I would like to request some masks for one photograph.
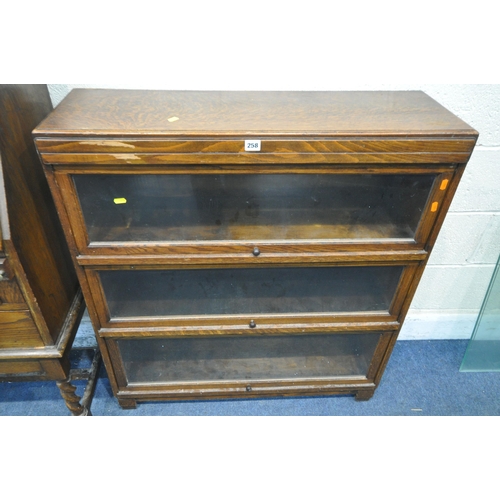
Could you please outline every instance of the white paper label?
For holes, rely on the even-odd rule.
[[[259,140],[245,140],[245,151],[253,151],[253,152],[262,150],[261,149],[261,141]]]

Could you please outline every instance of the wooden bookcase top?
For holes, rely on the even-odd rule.
[[[207,91],[116,90],[112,89],[74,89],[33,132],[36,137],[105,136],[155,137],[196,136],[251,136],[334,137],[359,136],[432,137],[476,138],[478,133],[466,123],[421,91]]]

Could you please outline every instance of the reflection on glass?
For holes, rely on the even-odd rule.
[[[118,340],[118,344],[129,384],[154,383],[253,380],[300,378],[318,378],[348,376],[366,376],[368,368],[381,334],[377,333],[325,334],[321,335],[274,337],[211,337],[160,339]]]
[[[403,269],[401,266],[358,266],[360,267],[260,268],[155,270],[145,271],[99,271],[101,281],[111,317],[191,315],[302,313],[316,313],[366,311],[388,311]]]
[[[493,372],[500,371],[500,261],[499,257],[486,295],[470,341],[460,368],[461,372],[484,372],[489,371]]]
[[[72,175],[91,242],[130,241],[196,241],[251,240],[258,241],[293,240],[413,238],[436,175],[364,175],[305,174],[145,175],[87,175]]]

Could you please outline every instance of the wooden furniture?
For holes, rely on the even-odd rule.
[[[53,110],[46,85],[0,85],[0,225],[1,229],[0,248],[0,381],[35,380],[56,380],[68,408],[76,415],[88,414],[88,403],[81,403],[70,380],[71,369],[69,354],[84,308],[83,298],[54,204],[31,134],[34,127]]]
[[[370,398],[379,382],[446,213],[477,138],[477,132],[422,92],[185,92],[110,90],[74,90],[33,133],[66,235],[114,393],[123,408],[133,408],[138,401],[176,399],[353,394],[360,400]]]

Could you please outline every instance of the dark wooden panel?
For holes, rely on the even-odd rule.
[[[25,275],[43,318],[38,318],[38,322],[45,321],[53,342],[57,337],[78,288],[76,276],[64,239],[52,198],[31,135],[33,128],[53,110],[46,85],[0,85],[0,148],[2,152],[2,164],[10,229],[10,236]]]
[[[8,219],[7,207],[5,190],[4,179],[2,174],[3,170],[2,163],[2,151],[0,147],[0,259],[3,265],[5,254],[4,244],[3,240],[9,238],[10,238],[10,233]]]

